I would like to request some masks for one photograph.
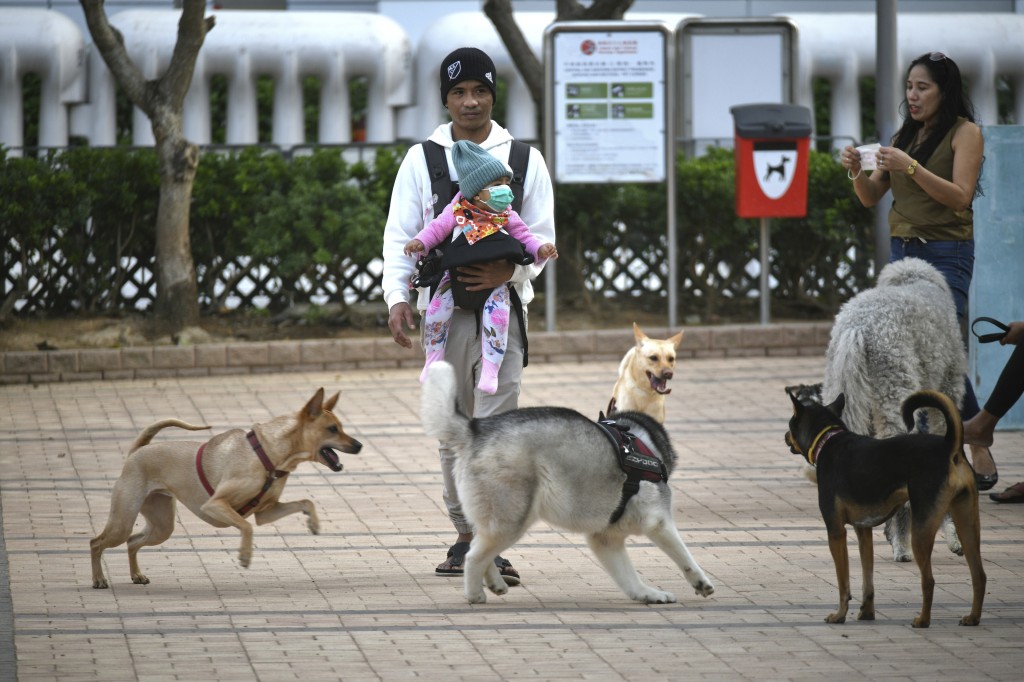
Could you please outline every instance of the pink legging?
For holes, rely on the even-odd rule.
[[[511,306],[507,284],[494,288],[480,311],[480,333],[482,348],[482,364],[478,389],[492,395],[497,391],[498,374],[507,344]],[[425,365],[420,377],[421,384],[425,380],[428,368],[436,361],[444,359],[444,352],[454,307],[454,302],[449,274],[445,273],[429,303],[424,316],[424,339]]]

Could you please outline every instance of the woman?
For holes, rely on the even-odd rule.
[[[983,157],[983,139],[956,63],[943,53],[935,52],[917,57],[907,71],[905,98],[901,105],[903,124],[894,136],[890,146],[881,147],[876,153],[877,170],[868,174],[862,172],[860,154],[852,145],[844,149],[840,157],[861,202],[868,207],[876,205],[890,189],[893,194],[893,204],[889,214],[891,245],[890,262],[914,256],[930,262],[944,275],[952,291],[962,329],[966,329],[967,298],[973,272],[974,252],[972,201],[981,194],[979,179]],[[972,445],[971,450],[979,490],[988,490],[997,483],[998,474],[989,449],[982,445]],[[964,418],[968,420],[980,411],[971,382],[965,376]]]

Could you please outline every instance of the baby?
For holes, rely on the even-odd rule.
[[[470,247],[498,233],[510,235],[520,242],[534,262],[557,258],[557,249],[531,233],[528,227],[510,206],[514,197],[508,184],[513,173],[508,166],[471,141],[459,140],[452,146],[452,160],[459,180],[460,190],[443,212],[406,244],[404,251],[407,256],[426,252],[438,246],[446,239],[453,241],[463,236]],[[507,283],[491,291],[481,310],[482,368],[478,388],[493,395],[497,389],[497,378],[507,341],[511,305]],[[450,273],[446,272],[434,292],[424,316],[424,348],[426,359],[421,382],[426,378],[427,369],[432,363],[444,358],[444,348],[455,304]]]

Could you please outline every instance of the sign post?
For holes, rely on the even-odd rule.
[[[546,77],[545,150],[556,183],[596,183],[667,182],[668,327],[677,326],[677,296],[675,140],[673,117],[669,115],[669,104],[674,101],[673,59],[669,49],[671,30],[661,22],[618,21],[553,23],[545,32]],[[547,329],[554,329],[554,294],[547,296]],[[554,292],[554,268],[547,270],[546,291]]]

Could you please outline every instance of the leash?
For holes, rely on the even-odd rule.
[[[629,432],[629,427],[602,416],[596,424],[613,444],[620,468],[627,474],[619,504],[613,512],[609,520],[609,524],[614,524],[621,518],[630,499],[639,492],[639,483],[643,481],[660,482],[667,481],[668,475],[665,465],[638,437]]]
[[[822,450],[827,442],[834,436],[845,431],[841,426],[835,425],[830,425],[821,430],[813,441],[810,449],[808,450],[807,459],[810,465],[814,466]]]
[[[290,472],[276,470],[265,452],[254,431],[250,430],[247,434],[247,438],[252,448],[267,472],[267,477],[263,486],[259,493],[244,506],[235,511],[243,517],[256,507],[273,484],[278,480],[287,476]],[[211,496],[216,492],[205,475],[202,465],[202,458],[207,443],[203,443],[199,448],[196,455],[196,467],[199,479],[207,493]]]
[[[1008,325],[989,317],[978,317],[973,322],[971,328],[972,333],[977,337],[979,343],[988,343],[1000,341],[1006,336],[1010,329]],[[980,322],[990,323],[1003,331],[984,334],[978,334],[974,327]]]

